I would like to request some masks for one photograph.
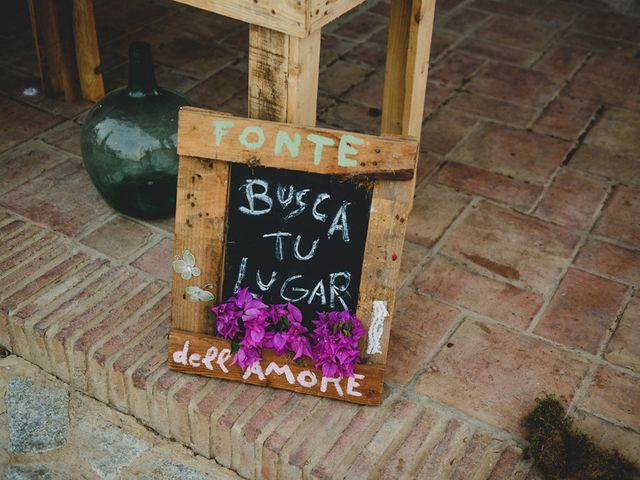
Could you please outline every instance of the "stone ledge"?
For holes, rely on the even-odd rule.
[[[130,414],[165,437],[172,438],[248,478],[306,478],[310,479],[379,477],[384,478],[410,477],[435,468],[459,478],[490,477],[495,469],[523,475],[529,465],[520,463],[519,449],[514,442],[493,440],[491,431],[465,421],[423,399],[407,398],[407,389],[386,387],[386,397],[379,408],[360,407],[340,402],[177,373],[166,368],[166,352],[170,302],[166,285],[148,280],[134,268],[113,265],[82,251],[68,240],[6,216],[0,226],[1,243],[12,247],[0,251],[0,261],[10,266],[0,273],[0,283],[5,285],[0,298],[0,342],[16,354],[44,368],[79,391],[96,398],[122,412]],[[47,261],[17,262],[14,258],[28,258],[36,252]],[[22,242],[11,242],[12,237],[28,235]]]

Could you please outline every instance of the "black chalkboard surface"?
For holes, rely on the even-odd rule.
[[[229,192],[223,288],[223,300],[234,294],[238,288],[249,287],[251,292],[262,295],[266,303],[292,303],[302,310],[305,324],[310,327],[318,311],[345,310],[356,311],[371,202],[371,188],[346,181],[339,176],[233,164]]]

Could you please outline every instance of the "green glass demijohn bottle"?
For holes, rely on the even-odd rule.
[[[178,161],[176,148],[177,142],[178,109],[190,103],[184,96],[157,86],[153,67],[150,44],[136,41],[129,46],[129,86],[117,89],[104,96],[89,112],[82,127],[81,136],[81,145],[84,164],[94,184],[108,204],[124,214],[141,219],[156,219],[168,217],[175,213]]]

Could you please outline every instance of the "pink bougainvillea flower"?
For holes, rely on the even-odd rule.
[[[364,335],[365,331],[358,319],[346,310],[341,312],[318,313],[318,319],[314,321],[315,329],[311,336],[314,342],[314,356],[316,367],[321,369],[324,376],[353,376],[356,363],[360,361],[359,356],[358,341]]]

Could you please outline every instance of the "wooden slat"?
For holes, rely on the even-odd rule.
[[[99,100],[104,94],[104,85],[102,75],[99,71],[100,63],[100,56],[95,24],[93,5],[93,0],[73,0],[73,30],[74,34],[76,59],[80,88],[83,98],[93,101]]]
[[[311,34],[319,31],[322,27],[363,2],[363,0],[226,0],[174,0],[182,3],[243,21],[247,23],[303,39]]]
[[[175,233],[174,244],[174,255],[181,258],[185,249],[194,254],[197,267],[201,269],[201,275],[184,281],[178,273],[173,272],[172,296],[172,327],[189,331],[202,333],[211,331],[211,323],[208,317],[208,310],[213,306],[213,302],[192,302],[184,292],[187,285],[197,286],[212,292],[219,300],[223,265],[223,244],[225,236],[227,193],[229,177],[229,163],[181,156],[179,166]]]
[[[356,166],[342,166],[338,164],[338,154],[341,135],[349,133],[334,130],[315,128],[305,128],[277,122],[266,122],[223,115],[200,109],[186,107],[180,110],[178,141],[178,151],[180,155],[196,157],[292,170],[328,174],[366,176],[372,179],[381,178],[388,178],[396,180],[407,180],[413,178],[417,145],[416,140],[400,137],[381,137],[369,135],[355,134],[365,143],[356,146],[358,153],[348,156],[356,161]],[[279,155],[274,150],[276,136],[279,131],[287,132],[289,139],[299,134],[302,144],[297,157],[293,158],[285,147]],[[259,126],[264,133],[265,141],[259,149],[252,150],[241,144],[238,139],[245,128]],[[314,161],[315,145],[306,138],[311,134],[318,135],[331,139],[334,145],[324,147],[321,161],[316,165]],[[219,147],[214,132],[215,121],[233,122],[233,126],[225,128],[228,133],[221,137]],[[252,140],[258,137],[252,136]]]
[[[308,37],[302,39],[289,36],[288,63],[286,81],[287,94],[286,113],[285,121],[301,126],[316,126],[317,100],[321,38],[321,33],[319,29],[310,33]]]
[[[278,356],[271,350],[263,348],[263,357],[260,363],[265,378],[261,379],[257,373],[252,373],[245,379],[241,368],[237,365],[231,365],[232,357],[222,364],[229,370],[225,373],[216,361],[218,356],[211,363],[211,370],[200,361],[206,356],[210,348],[214,347],[218,355],[225,349],[230,350],[230,342],[217,337],[172,329],[169,336],[169,348],[168,363],[170,368],[181,372],[198,374],[211,377],[288,390],[300,393],[336,399],[366,405],[380,405],[384,367],[379,365],[357,365],[355,373],[363,378],[357,377],[350,381],[346,378],[339,380],[339,391],[334,381],[326,382],[322,391],[322,373],[308,363],[294,362],[287,356]],[[270,371],[266,376],[267,368],[272,361],[279,367],[288,366],[292,374],[293,384],[288,381],[285,373],[279,374]],[[174,358],[174,353],[185,350],[185,342],[189,342],[188,347],[187,366],[178,355],[178,363]],[[315,385],[306,387],[301,384],[299,377],[310,385],[315,377]],[[200,357],[191,357],[193,365],[188,363],[189,358],[193,353]],[[354,380],[358,385],[353,384]]]
[[[419,138],[421,129],[428,70],[428,63],[436,0],[394,0],[391,5],[383,102],[382,123],[382,134],[408,135]],[[385,320],[381,354],[367,355],[364,351],[366,343],[361,344],[364,359],[377,363],[385,363],[388,349],[388,338],[395,306],[395,295],[391,294],[398,282],[401,257],[406,229],[406,220],[412,207],[415,182],[415,175],[412,181],[406,182],[383,181],[375,184],[369,226],[369,235],[365,252],[358,309],[358,315],[368,329],[371,317],[372,300],[386,300],[389,315]],[[380,232],[391,232],[385,238]],[[391,257],[397,255],[395,262]]]

